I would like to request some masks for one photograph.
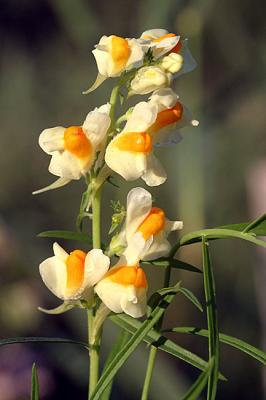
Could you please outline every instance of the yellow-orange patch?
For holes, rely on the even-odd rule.
[[[163,40],[171,37],[175,37],[177,35],[173,33],[169,33],[164,35],[163,35],[158,38],[153,39],[154,42],[159,42],[163,41]]]
[[[118,71],[122,70],[126,65],[131,53],[131,49],[130,48],[127,40],[121,37],[115,36],[113,36],[112,39],[111,55],[114,63]]]
[[[174,107],[162,111],[158,113],[156,120],[153,125],[149,128],[149,133],[154,133],[168,125],[176,123],[182,118],[183,112],[183,107],[181,103],[177,102]]]
[[[121,267],[114,268],[109,271],[106,275],[105,277],[108,277],[112,282],[120,284],[126,286],[132,285],[137,288],[147,288],[147,281],[146,276],[144,271],[141,267],[137,266],[119,266]]]
[[[85,158],[90,158],[90,157],[92,153],[92,145],[91,143],[84,133],[81,127],[79,126],[71,126],[66,129],[64,133],[64,146],[66,150],[77,157],[82,159]]]
[[[118,137],[115,142],[116,145],[120,150],[141,153],[147,153],[151,152],[152,148],[152,139],[151,137],[148,133],[144,132],[126,132]]]
[[[79,289],[83,282],[84,276],[84,264],[86,256],[86,253],[81,250],[73,250],[75,251],[71,252],[66,261],[67,273],[67,290],[69,293],[73,293],[77,290]]]
[[[143,239],[147,240],[153,235],[157,234],[164,228],[165,224],[165,214],[163,210],[161,208],[153,207],[150,212],[149,214],[138,228],[137,231],[142,233]]]

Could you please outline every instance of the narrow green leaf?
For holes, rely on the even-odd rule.
[[[129,332],[123,329],[122,329],[119,335],[110,352],[104,366],[103,373],[107,370],[106,369],[109,365],[116,355],[127,342],[128,341],[130,336]],[[100,399],[103,400],[109,400],[111,394],[112,388],[113,380],[112,380],[107,387],[102,395]]]
[[[219,333],[219,338],[220,342],[231,346],[247,354],[260,362],[264,365],[266,365],[266,353],[250,344],[240,339],[227,335],[228,334]],[[209,337],[209,332],[208,330],[195,327],[174,327],[176,328],[162,330],[164,332],[168,332],[187,333],[196,335],[204,337]]]
[[[181,286],[180,291],[188,300],[189,300],[202,312],[203,312],[203,308],[200,302],[197,298],[189,289],[182,287]]]
[[[205,387],[207,383],[210,374],[213,367],[214,359],[211,359],[208,364],[207,368],[202,372],[198,378],[194,383],[189,389],[187,393],[183,396],[181,400],[197,400],[199,396]]]
[[[161,267],[165,268],[171,265],[171,268],[185,270],[192,272],[201,273],[203,272],[198,268],[192,265],[180,260],[167,258],[160,258],[156,260],[146,261],[142,261],[141,264],[149,264],[157,267]]]
[[[144,339],[145,342],[156,347],[161,350],[176,357],[201,370],[205,370],[207,366],[207,362],[198,356],[186,349],[178,345],[158,332],[152,328],[147,334]],[[109,319],[110,319],[117,325],[124,329],[133,334],[139,329],[142,324],[143,323],[127,315],[123,314],[118,314],[114,315],[110,315]],[[219,374],[219,379],[226,380],[226,378],[221,374]]]
[[[82,308],[82,305],[80,301],[78,300],[75,301],[71,300],[69,301],[64,301],[63,303],[56,307],[52,309],[47,309],[40,307],[38,307],[38,310],[44,313],[54,315],[58,315],[66,312],[76,307]]]
[[[216,298],[214,277],[210,259],[209,249],[209,245],[205,237],[202,237],[203,270],[204,286],[206,305],[207,319],[209,334],[208,338],[209,346],[209,360],[213,358],[214,362],[212,370],[209,377],[208,384],[208,389],[207,400],[215,400],[216,396],[217,388],[218,377],[219,359],[219,337],[217,317],[216,308]]]
[[[140,327],[132,336],[119,352],[116,355],[107,367],[105,371],[99,380],[90,400],[99,400],[102,394],[112,380],[115,375],[132,353],[136,348],[144,339],[147,334],[160,319],[175,296],[175,294],[171,294],[166,296],[163,301],[159,304],[151,314],[150,317],[143,322]],[[178,292],[180,284],[176,285],[176,293]]]
[[[89,236],[85,234],[72,231],[57,230],[53,230],[51,231],[46,231],[42,232],[37,235],[39,237],[52,238],[56,238],[68,240],[73,240],[83,242],[88,244],[92,244],[92,240]]]
[[[31,386],[31,400],[39,400],[39,386],[37,370],[37,368],[35,362],[32,366]]]
[[[71,344],[78,345],[84,347],[88,350],[88,344],[83,342],[76,341],[68,339],[61,338],[47,337],[16,337],[12,338],[8,338],[0,340],[0,346],[13,344],[22,343],[54,343],[59,344],[57,343],[66,344]]]
[[[250,232],[251,233],[246,233],[240,232],[236,230],[219,228],[213,229],[207,229],[193,232],[185,235],[181,238],[179,243],[173,247],[172,252],[174,248],[177,249],[181,246],[190,244],[200,242],[203,236],[209,239],[217,239],[232,238],[236,238],[248,241],[266,248],[266,242],[255,237],[254,233]]]
[[[253,221],[245,223],[227,225],[219,227],[219,228],[226,229],[230,229],[240,231],[244,233],[245,233],[249,232],[259,236],[266,236],[266,213],[265,213]]]

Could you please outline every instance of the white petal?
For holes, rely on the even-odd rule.
[[[100,76],[105,78],[113,76],[112,75],[112,71],[114,67],[112,60],[109,53],[106,51],[101,50],[97,48],[96,49],[92,51],[96,61],[99,73]],[[100,85],[103,81],[104,80],[100,80]]]
[[[64,262],[65,262],[69,255],[57,242],[54,242],[53,245],[53,249],[54,255],[60,259]]]
[[[134,108],[123,130],[123,132],[144,132],[155,122],[157,115],[157,109],[155,105],[147,103],[148,102],[139,102]]]
[[[78,158],[73,155],[67,151],[65,151],[62,153],[57,152],[53,153],[51,161],[48,170],[53,174],[61,177],[64,178],[72,180],[73,179],[78,179],[82,176],[82,172],[84,172],[83,168],[81,168]]]
[[[43,151],[44,150],[47,154],[51,154],[55,151],[60,151],[64,150],[64,134],[65,128],[60,126],[43,130],[39,137],[39,144]]]
[[[169,33],[168,31],[164,29],[159,29],[153,29],[144,31],[141,35],[141,38],[146,39],[153,39],[160,38],[160,37],[165,35]]]
[[[131,266],[138,265],[139,261],[142,259],[142,255],[146,253],[151,245],[152,241],[153,241],[153,237],[150,237],[146,242],[144,239],[141,233],[137,232],[129,239],[127,247],[121,256],[121,257],[117,265],[127,265]]]
[[[109,115],[110,114],[111,104],[109,103],[107,103],[99,107],[97,107],[96,106],[95,111],[97,111],[101,113]]]
[[[34,195],[42,193],[47,191],[56,189],[66,185],[67,184],[72,180],[64,178],[60,178],[56,180],[56,181],[49,185],[41,189],[37,190],[31,193]]]
[[[183,229],[183,221],[173,221],[167,220],[165,226],[164,230],[166,234],[169,234],[170,232]]]
[[[54,256],[45,260],[40,264],[39,268],[41,276],[43,281],[50,291],[58,297],[62,299],[66,299],[65,293],[67,278],[66,266],[64,262],[58,257]]]
[[[146,172],[142,175],[142,179],[145,181],[148,186],[157,186],[164,183],[166,181],[167,177],[166,173],[158,159],[157,159],[152,153],[147,156],[147,167]]]
[[[148,215],[151,210],[152,206],[152,196],[148,191],[140,187],[138,187],[133,189],[128,193],[127,200],[126,228],[126,236],[128,241],[137,230],[140,225]]]
[[[95,287],[95,291],[105,305],[112,311],[116,313],[120,313],[124,311],[123,310],[121,306],[121,300],[125,295],[126,297],[126,289],[127,288],[122,285],[113,282],[107,279],[102,279]]]
[[[168,255],[171,249],[171,246],[168,240],[166,239],[165,232],[164,233],[163,231],[158,234],[153,236],[153,241],[151,245],[143,255],[142,258],[144,260],[151,260],[166,256]]]
[[[83,129],[86,135],[92,144],[95,150],[96,151],[97,151],[101,143],[105,140],[107,133],[109,127],[111,122],[109,115],[99,110],[96,110],[89,112],[83,124]],[[107,108],[107,105],[105,105],[105,108]]]
[[[100,249],[91,249],[93,250],[89,251],[85,259],[84,280],[82,287],[82,288],[94,286],[99,280],[103,278],[103,277],[109,269],[110,261],[109,257],[108,257],[102,253],[104,252]]]
[[[116,137],[108,146],[106,150],[105,159],[107,165],[114,171],[123,177],[126,181],[132,181],[137,179],[142,176],[142,175],[146,169],[147,161],[146,162],[147,157],[146,154],[119,150],[115,145]]]
[[[147,306],[146,289],[142,288],[136,288],[129,286],[127,292],[127,296],[122,297],[121,302],[121,306],[123,311],[134,318],[138,318],[141,317],[146,314],[147,308]]]
[[[177,102],[179,98],[179,96],[170,88],[163,88],[155,91],[149,99],[149,103],[156,104],[158,108],[158,112],[174,107],[174,106]]]
[[[128,43],[131,51],[130,56],[128,60],[126,65],[126,69],[128,69],[132,67],[137,67],[141,65],[143,60],[144,54],[144,52],[141,46],[136,39],[128,39]]]
[[[82,94],[88,94],[93,91],[97,89],[107,78],[106,76],[102,75],[99,73],[98,74],[95,81],[90,88],[82,92]]]

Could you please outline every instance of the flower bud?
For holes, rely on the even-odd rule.
[[[131,89],[130,94],[146,94],[160,88],[167,87],[170,85],[171,78],[170,74],[166,73],[164,70],[159,67],[153,66],[147,66],[149,67],[144,67],[139,70],[134,78],[131,83]]]
[[[171,53],[167,56],[166,56],[162,59],[161,68],[166,72],[173,74],[177,73],[182,67],[183,65],[183,58],[180,54],[176,53]]]

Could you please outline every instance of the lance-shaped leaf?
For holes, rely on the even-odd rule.
[[[260,362],[264,365],[266,365],[266,353],[254,346],[240,339],[223,333],[219,333],[219,338],[220,342],[231,346],[247,354]],[[195,327],[176,327],[169,329],[164,329],[163,332],[187,333],[199,336],[206,337],[210,335],[208,330]]]
[[[37,368],[35,362],[32,366],[31,384],[31,400],[39,400],[39,386],[37,370]]]
[[[205,370],[207,366],[207,362],[198,356],[186,349],[178,345],[158,332],[154,328],[145,336],[144,340],[146,343],[151,344],[161,350],[176,357],[201,370]],[[123,314],[117,315],[111,315],[109,318],[117,325],[124,329],[133,334],[139,329],[142,323],[139,321],[127,315]],[[219,379],[226,380],[226,378],[221,374],[219,374]]]
[[[40,343],[67,344],[78,345],[88,349],[88,344],[83,342],[63,338],[47,337],[15,337],[13,338],[8,338],[0,340],[0,346],[15,344],[22,343],[32,343],[32,344],[36,343]]]
[[[200,302],[197,298],[189,289],[182,287],[181,286],[180,291],[188,300],[190,300],[202,313],[203,311],[203,310],[202,306]]]
[[[171,268],[184,270],[192,272],[201,273],[203,272],[198,268],[190,264],[183,261],[172,258],[160,258],[156,260],[145,261],[141,261],[141,264],[146,265],[144,264],[149,264],[157,267],[161,267],[166,268],[171,265]]]
[[[203,266],[204,287],[206,304],[207,320],[209,332],[208,338],[209,346],[209,360],[213,359],[213,367],[210,374],[208,381],[208,389],[207,400],[215,400],[216,396],[217,388],[218,377],[219,359],[219,337],[217,317],[216,308],[216,298],[214,277],[210,259],[209,249],[209,245],[205,237],[202,237],[202,244]]]
[[[50,231],[46,231],[42,232],[37,235],[39,237],[51,238],[55,238],[69,240],[73,240],[86,243],[88,244],[92,244],[92,240],[88,235],[81,233],[72,231],[60,230],[52,230]]]

